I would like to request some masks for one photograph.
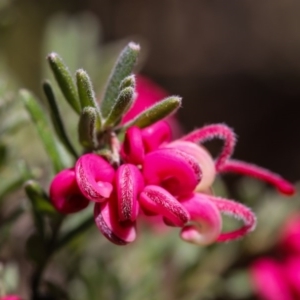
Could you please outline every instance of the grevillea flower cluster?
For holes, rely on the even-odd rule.
[[[292,215],[286,220],[277,245],[276,253],[276,257],[267,256],[261,257],[253,262],[250,267],[250,272],[253,285],[257,294],[261,299],[268,300],[292,300],[300,298],[300,216],[299,213]]]
[[[190,133],[176,140],[172,140],[171,127],[164,121],[158,120],[147,126],[136,126],[134,122],[124,130],[122,135],[118,135],[118,129],[110,131],[110,151],[91,150],[80,156],[72,168],[62,170],[53,179],[50,186],[50,199],[54,207],[62,214],[75,213],[87,207],[89,203],[93,203],[95,224],[103,235],[114,244],[125,245],[134,241],[137,237],[139,218],[145,215],[160,215],[167,226],[181,228],[180,237],[185,241],[200,245],[206,245],[216,242],[223,242],[236,239],[244,236],[255,228],[256,218],[251,209],[236,201],[219,197],[213,194],[212,187],[217,175],[231,172],[254,177],[272,184],[283,194],[291,195],[295,192],[292,185],[278,175],[255,165],[237,160],[231,158],[236,142],[235,134],[231,128],[224,124],[214,124],[205,126]],[[243,225],[235,230],[228,232],[222,232],[222,213],[243,221]],[[223,140],[224,145],[218,157],[214,159],[202,144],[215,138]],[[139,93],[138,101],[143,101],[143,93]],[[137,111],[130,118],[136,118]]]

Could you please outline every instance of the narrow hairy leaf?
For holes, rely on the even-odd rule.
[[[132,87],[134,89],[136,85],[136,82],[135,75],[131,75],[126,77],[122,80],[122,81],[120,85],[119,90],[121,91],[126,88],[128,87]]]
[[[110,112],[111,109],[114,105],[117,99],[119,92],[120,84],[124,78],[130,75],[137,60],[140,49],[140,46],[132,42],[130,42],[123,50],[120,55],[110,76],[104,95],[104,97],[101,103],[101,109],[102,115],[105,119]]]
[[[121,91],[117,99],[117,100],[111,110],[105,122],[105,126],[107,127],[115,125],[122,117],[131,107],[134,101],[134,89],[131,87],[127,87]]]
[[[62,120],[52,88],[50,82],[47,81],[43,83],[43,89],[49,104],[50,112],[51,119],[54,126],[54,128],[58,137],[65,147],[69,152],[71,154],[76,158],[78,157],[78,156],[66,133]]]
[[[33,180],[28,180],[25,184],[24,186],[26,194],[31,203],[32,211],[33,216],[36,227],[41,237],[44,237],[45,232],[45,226],[44,219],[43,217],[44,213],[55,213],[55,211],[53,207],[50,203],[47,195],[39,183]]]
[[[51,159],[53,166],[55,172],[58,172],[64,168],[64,164],[61,157],[57,142],[51,129],[50,130],[50,125],[48,120],[43,109],[41,108],[36,99],[29,91],[25,90],[20,90],[19,96],[21,100],[24,104],[34,123],[37,129],[39,135],[41,139],[46,151]]]
[[[163,119],[172,114],[181,106],[181,98],[176,96],[172,96],[163,100],[148,108],[142,112],[132,120],[123,125],[125,129],[131,126],[137,126],[141,128],[147,127],[156,122]]]
[[[59,55],[55,53],[52,53],[48,55],[47,59],[49,63],[55,77],[66,100],[77,113],[80,113],[81,110],[80,107],[79,99],[75,83],[74,82],[70,72]]]
[[[97,119],[98,115],[96,109],[93,107],[85,107],[82,112],[80,116],[79,123],[78,131],[79,135],[79,140],[82,145],[86,148],[91,149],[95,149],[97,146],[96,131],[96,127]]]
[[[30,200],[33,206],[33,208],[41,214],[56,214],[56,210],[54,208],[51,204],[48,196],[41,185],[36,181],[34,180],[28,180],[25,184],[24,186],[26,194]]]
[[[95,94],[92,85],[92,83],[86,71],[81,69],[76,71],[76,79],[79,96],[81,107],[82,110],[86,107],[93,107],[98,110]]]

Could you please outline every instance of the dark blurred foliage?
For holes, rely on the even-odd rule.
[[[48,19],[57,12],[72,14],[88,10],[97,16],[102,27],[103,43],[130,36],[144,42],[148,47],[148,56],[142,71],[157,81],[171,92],[184,97],[184,109],[180,111],[180,117],[186,129],[191,129],[204,123],[225,122],[234,128],[240,138],[236,153],[238,157],[264,165],[294,180],[299,178],[300,157],[298,153],[300,143],[295,135],[300,129],[298,118],[300,89],[298,82],[300,78],[300,33],[299,2],[295,0],[283,1],[277,0],[260,2],[247,0],[225,1],[188,1],[132,0],[128,1],[114,0],[58,1],[17,0],[9,2],[1,13],[1,21],[8,26],[1,28],[0,45],[7,58],[7,62],[20,78],[25,86],[38,91],[41,73],[40,62],[41,45],[44,29]]]

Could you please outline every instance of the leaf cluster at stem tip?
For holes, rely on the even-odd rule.
[[[176,96],[169,97],[144,110],[133,119],[124,124],[121,123],[123,117],[134,104],[136,96],[136,81],[135,77],[132,73],[137,61],[141,46],[131,41],[121,52],[109,77],[102,99],[97,99],[91,80],[87,72],[82,69],[77,70],[74,77],[61,57],[56,53],[52,53],[47,56],[48,62],[57,83],[66,101],[79,116],[78,123],[78,139],[83,148],[81,151],[75,148],[70,139],[63,120],[63,114],[61,114],[51,82],[47,80],[43,84],[43,88],[48,104],[51,122],[56,135],[52,131],[51,125],[44,109],[40,107],[39,102],[31,92],[24,90],[20,91],[20,96],[37,128],[39,135],[52,162],[55,172],[59,171],[66,167],[64,162],[61,158],[61,146],[59,148],[58,139],[67,151],[74,159],[78,158],[80,152],[84,151],[100,151],[106,148],[105,144],[109,139],[109,135],[115,132],[119,134],[131,126],[146,127],[168,116],[177,110],[181,104],[181,98]]]

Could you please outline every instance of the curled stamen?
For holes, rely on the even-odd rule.
[[[216,206],[220,212],[233,217],[244,222],[244,226],[236,230],[229,232],[223,233],[218,237],[217,241],[223,242],[240,238],[247,234],[255,229],[256,223],[256,217],[254,213],[247,207],[240,203],[230,200],[209,195],[206,197],[211,200]]]
[[[198,163],[194,157],[181,150],[170,148],[162,148],[149,153],[145,157],[143,168],[143,173],[146,184],[160,185],[170,192],[172,195],[179,196],[184,196],[192,193],[200,181],[202,176],[202,172]]]
[[[116,183],[118,204],[119,220],[122,221],[128,221],[126,220],[135,221],[138,214],[138,204],[137,199],[139,194],[143,188],[143,179],[141,174],[139,170],[136,166],[129,164],[124,164],[117,169],[116,176]]]
[[[215,164],[217,172],[226,161],[233,153],[236,142],[236,138],[234,133],[232,129],[230,129],[227,125],[221,124],[213,124],[211,125],[205,126],[190,133],[182,138],[180,139],[183,140],[188,141],[196,143],[202,143],[208,141],[212,139],[217,138],[224,140],[224,145],[222,150],[220,154],[217,158]]]
[[[158,186],[147,185],[144,189],[140,195],[140,198],[139,198],[141,206],[148,211],[160,214],[167,218],[169,220],[176,226],[182,227],[189,219],[189,214],[186,209],[182,206],[180,202],[164,189]]]
[[[123,158],[126,162],[138,165],[143,163],[145,153],[141,131],[138,127],[134,126],[129,128],[126,132],[123,145],[122,144],[121,154]]]
[[[213,159],[206,149],[203,147],[194,143],[186,141],[177,140],[173,142],[166,145],[166,147],[170,148],[175,148],[183,151],[194,157],[199,164],[202,172],[202,177],[200,182],[197,186],[195,190],[197,192],[201,192],[205,191],[210,188],[213,183],[215,179],[216,174],[215,165]]]
[[[99,202],[103,201],[111,195],[112,189],[112,183],[114,176],[114,170],[109,163],[99,156],[93,153],[89,153],[84,155],[80,157],[76,163],[75,167],[76,179],[79,187],[83,195],[87,198],[92,201]]]
[[[129,243],[134,241],[136,237],[136,233],[135,222],[130,222],[120,223],[118,220],[115,195],[113,193],[108,201],[100,203],[96,203],[94,209],[94,219],[96,224],[98,228],[105,237],[113,243],[119,245],[125,245]]]
[[[286,195],[292,195],[295,193],[295,189],[292,184],[287,181],[277,174],[253,164],[247,163],[242,161],[234,160],[229,160],[221,167],[220,172],[224,173],[225,172],[232,172],[246,175],[257,178],[261,180],[265,181],[273,185],[282,193]]]
[[[167,122],[163,121],[160,121],[142,130],[142,134],[143,142],[145,147],[145,151],[148,152],[152,151],[156,149],[161,145],[164,143],[169,142],[171,139],[171,131],[170,127]]]
[[[222,220],[219,211],[212,201],[211,201],[201,194],[194,194],[191,198],[185,199],[180,203],[186,208],[190,215],[192,224],[185,225],[182,229],[180,235],[182,239],[188,242],[193,243],[199,245],[208,245],[216,241],[221,231],[222,224]]]
[[[50,187],[50,200],[51,202],[58,212],[65,214],[77,212],[83,209],[88,206],[89,200],[84,197],[81,193],[80,189],[79,189],[76,181],[74,169],[66,169],[57,174],[52,181]]]

